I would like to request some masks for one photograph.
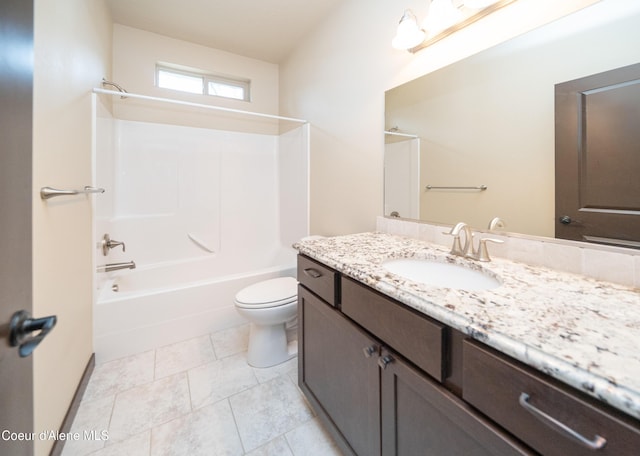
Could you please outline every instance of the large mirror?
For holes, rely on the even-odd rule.
[[[555,134],[554,113],[554,88],[557,84],[640,62],[640,4],[630,1],[606,0],[590,7],[386,92],[385,97],[385,215],[449,224],[464,221],[477,228],[486,228],[492,217],[499,216],[506,222],[506,231],[549,237],[554,237]]]

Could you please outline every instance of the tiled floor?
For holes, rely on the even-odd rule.
[[[171,456],[188,455],[315,456],[342,455],[322,427],[297,386],[297,358],[272,368],[258,369],[250,367],[245,361],[249,326],[241,326],[96,366],[87,388],[71,430],[80,433],[81,439],[66,441],[62,456]],[[104,430],[108,440],[99,440]],[[95,439],[87,438],[93,430]]]

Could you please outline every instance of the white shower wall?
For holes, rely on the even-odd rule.
[[[308,125],[294,128],[281,135],[258,134],[114,119],[103,113],[97,120],[96,155],[96,184],[108,190],[97,202],[96,235],[98,242],[103,233],[109,233],[111,238],[126,243],[126,253],[117,248],[112,250],[106,258],[98,251],[97,264],[134,260],[139,267],[161,263],[215,256],[221,261],[236,262],[240,260],[250,269],[252,260],[276,255],[308,232]]]

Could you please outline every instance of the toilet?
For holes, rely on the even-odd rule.
[[[235,295],[235,306],[238,312],[250,322],[250,332],[247,359],[250,366],[263,368],[277,365],[295,356],[298,352],[290,352],[287,345],[286,324],[296,318],[297,306],[297,280],[292,277],[280,277],[259,282],[242,289]]]

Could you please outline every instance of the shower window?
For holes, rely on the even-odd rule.
[[[158,65],[156,68],[156,80],[158,87],[192,93],[216,96],[244,101],[250,101],[250,81],[245,79],[224,77],[215,75],[199,73],[194,71],[186,71]]]

